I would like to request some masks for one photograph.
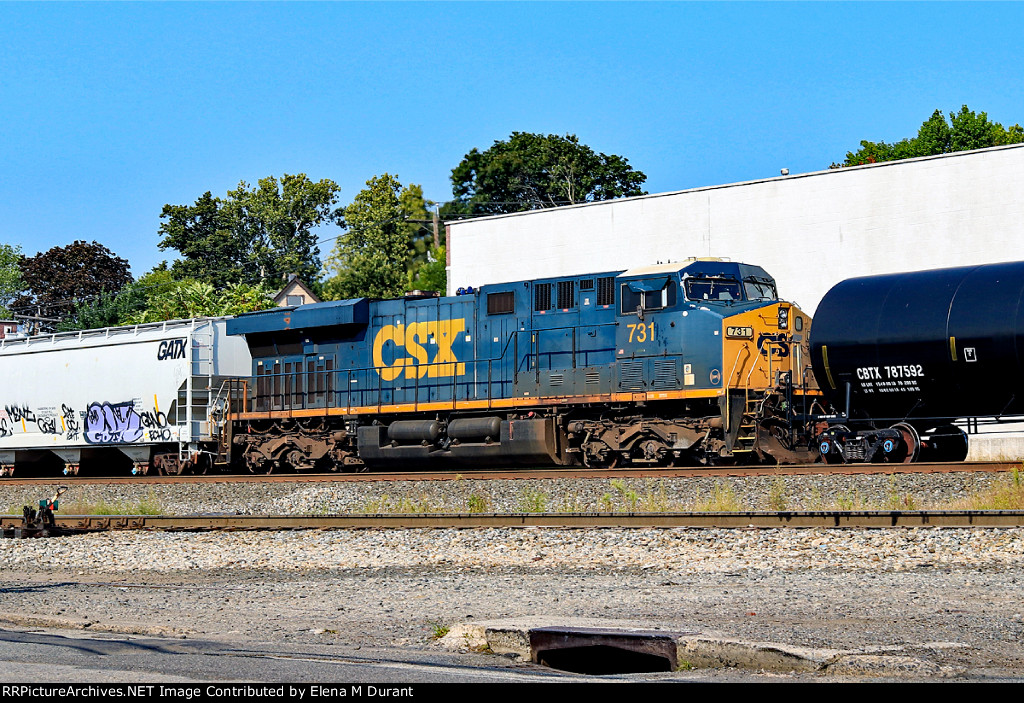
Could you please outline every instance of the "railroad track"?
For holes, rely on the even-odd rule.
[[[309,474],[299,473],[259,475],[243,474],[216,474],[189,476],[155,476],[121,477],[81,476],[55,477],[0,477],[0,485],[77,484],[148,484],[269,482],[274,483],[337,482],[438,481],[463,479],[492,480],[535,479],[719,477],[784,476],[832,474],[854,475],[971,472],[1007,472],[1021,468],[1021,462],[988,461],[984,462],[924,462],[904,464],[784,465],[737,467],[691,467],[607,469],[566,468],[510,469],[494,470],[476,469],[404,472],[395,471],[385,472]]]
[[[955,511],[783,511],[646,513],[414,514],[375,514],[282,516],[224,515],[218,514],[174,516],[129,515],[55,516],[55,532],[79,533],[102,531],[142,530],[187,531],[234,530],[416,529],[435,528],[727,528],[735,529],[798,528],[856,528],[969,527],[1000,528],[1024,526],[1024,510],[986,511],[959,510]],[[0,516],[0,525],[6,537],[22,536],[13,532],[23,525],[21,516]]]

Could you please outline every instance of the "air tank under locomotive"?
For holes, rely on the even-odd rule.
[[[835,409],[849,413],[847,425],[834,425],[820,440],[819,448],[826,461],[867,460],[961,460],[967,455],[966,435],[952,422],[959,418],[1007,418],[1024,412],[1024,261],[846,279],[832,288],[818,306],[810,339],[813,370],[822,392]],[[858,423],[869,423],[874,433],[858,429]]]

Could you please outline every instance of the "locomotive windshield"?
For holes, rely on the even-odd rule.
[[[744,284],[747,300],[777,300],[777,293],[774,282],[770,279],[753,276],[749,276],[744,279]]]
[[[684,282],[687,299],[695,301],[735,301],[744,300],[743,287],[737,279],[731,276],[687,277]]]

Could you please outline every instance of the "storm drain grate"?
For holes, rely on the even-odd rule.
[[[598,675],[676,671],[679,667],[677,644],[680,637],[695,633],[567,627],[547,627],[530,630],[530,649],[532,662],[560,670],[581,674]]]

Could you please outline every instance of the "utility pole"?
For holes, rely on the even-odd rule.
[[[440,246],[440,230],[439,209],[439,205],[435,204],[435,209],[432,215],[434,245],[435,249]]]

